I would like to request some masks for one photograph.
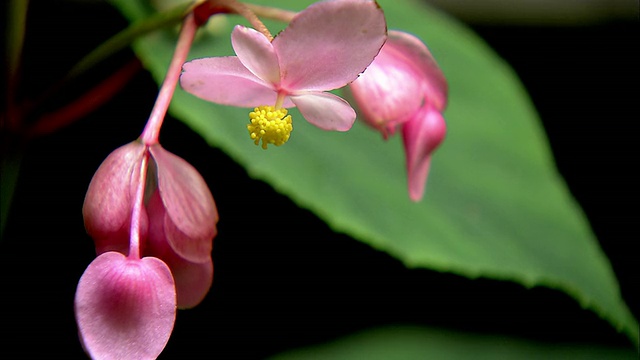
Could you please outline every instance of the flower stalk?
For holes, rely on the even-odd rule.
[[[145,151],[140,162],[139,178],[133,203],[133,207],[131,217],[129,252],[128,257],[130,259],[136,260],[140,259],[140,238],[142,215],[144,204],[144,198],[149,155],[148,151]]]
[[[158,143],[159,132],[179,79],[182,69],[182,65],[186,60],[198,27],[192,12],[185,17],[173,57],[170,64],[164,81],[162,85],[148,121],[141,135],[141,140],[145,145],[150,146]]]
[[[269,19],[283,22],[288,23],[299,13],[296,12],[267,6],[252,4],[246,4],[246,6],[258,16]]]

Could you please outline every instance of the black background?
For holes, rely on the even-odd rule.
[[[544,341],[629,346],[629,341],[591,311],[584,310],[572,299],[562,293],[544,288],[526,289],[516,284],[482,279],[476,280],[425,270],[408,270],[398,261],[344,235],[334,233],[311,213],[298,207],[264,183],[250,179],[243,169],[176,120],[168,117],[161,136],[163,146],[193,164],[207,180],[222,216],[213,254],[216,273],[213,288],[204,302],[193,310],[179,311],[173,335],[160,358],[260,358],[294,347],[320,342],[372,326],[396,323],[423,324],[443,328],[515,336]],[[473,28],[516,69],[540,114],[560,170],[575,197],[583,207],[602,246],[610,258],[621,285],[624,299],[639,317],[637,256],[630,248],[638,241],[637,178],[631,171],[637,167],[634,122],[638,120],[638,32],[637,21],[620,21],[570,27],[502,26],[478,25]],[[77,338],[73,311],[73,298],[78,279],[94,257],[92,242],[83,230],[81,208],[85,192],[94,171],[113,149],[134,139],[142,130],[158,88],[147,73],[141,70],[123,91],[91,115],[51,135],[28,142],[0,255],[0,310],[2,314],[0,358],[35,358],[53,356],[66,359],[85,358]],[[61,77],[79,58],[127,24],[117,12],[102,2],[56,1],[30,1],[20,96],[30,98]],[[119,53],[52,98],[47,106],[52,109],[76,97],[134,57],[129,50]],[[269,232],[274,223],[286,231]]]

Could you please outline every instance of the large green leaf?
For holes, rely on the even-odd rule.
[[[565,344],[534,343],[512,338],[484,335],[459,333],[420,327],[398,326],[391,326],[363,331],[329,343],[290,351],[272,357],[271,360],[301,360],[310,359],[357,360],[361,359],[374,360],[398,359],[405,360],[439,359],[456,360],[509,359],[530,360],[536,359],[555,360],[574,360],[636,359],[637,355],[634,350],[600,346]]]
[[[421,203],[410,203],[407,193],[402,147],[398,137],[383,143],[380,135],[359,124],[347,133],[325,132],[308,124],[293,109],[294,129],[291,139],[285,146],[264,151],[249,140],[246,128],[249,110],[210,104],[178,89],[171,107],[171,113],[188,124],[212,145],[222,149],[245,168],[252,177],[265,181],[303,207],[311,210],[338,232],[343,232],[399,259],[411,267],[421,267],[465,275],[515,281],[529,287],[541,285],[559,289],[573,296],[582,306],[593,310],[635,341],[638,336],[637,323],[621,298],[618,285],[610,265],[579,207],[571,196],[556,169],[542,128],[525,91],[510,68],[470,31],[454,21],[419,3],[387,0],[379,2],[386,14],[389,28],[405,30],[418,35],[428,44],[441,65],[450,85],[450,100],[447,112],[448,137],[434,158],[426,196]],[[163,80],[176,40],[175,28],[148,36],[134,44],[134,49],[159,83]],[[233,55],[228,34],[238,18],[233,16],[229,22],[217,25],[218,34],[205,31],[194,45],[190,58]],[[140,1],[118,0],[114,3],[133,21],[149,16],[154,10]],[[292,2],[282,0],[261,2],[300,10],[313,1]],[[267,22],[274,34],[285,25]]]

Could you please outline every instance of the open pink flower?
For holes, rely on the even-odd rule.
[[[280,33],[270,42],[266,36],[251,28],[236,26],[232,34],[232,44],[237,56],[197,59],[184,64],[180,82],[185,90],[203,99],[221,104],[243,107],[257,107],[267,105],[275,105],[271,110],[296,106],[305,119],[322,129],[344,131],[350,129],[355,119],[355,112],[345,100],[326,91],[343,87],[357,78],[367,67],[378,53],[386,38],[386,23],[382,11],[373,0],[335,0],[315,3],[294,17],[287,28]]]
[[[443,74],[426,46],[415,36],[399,31],[390,31],[388,39],[379,54],[364,74],[350,85],[351,91],[365,122],[382,133],[385,139],[394,134],[401,125],[406,158],[409,194],[412,201],[419,201],[423,196],[431,160],[431,155],[444,139],[446,132],[446,124],[442,116],[447,100],[447,83]]]

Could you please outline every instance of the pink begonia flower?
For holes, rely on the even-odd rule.
[[[162,352],[170,337],[176,317],[176,299],[174,283],[171,272],[165,263],[156,258],[129,259],[119,252],[110,251],[100,255],[90,264],[79,281],[75,298],[75,312],[81,340],[85,350],[93,359],[155,359]]]
[[[269,143],[279,145],[285,142],[291,130],[289,117],[288,123],[278,123],[280,127],[271,129],[259,128],[257,122],[261,120],[285,120],[286,111],[278,112],[281,108],[297,107],[306,120],[322,129],[344,131],[350,129],[355,119],[355,113],[349,103],[328,91],[345,86],[357,78],[367,67],[378,53],[386,38],[386,24],[383,13],[375,1],[363,0],[335,0],[315,3],[296,15],[287,27],[270,42],[266,36],[251,28],[236,26],[232,33],[232,44],[237,56],[196,59],[184,64],[180,82],[184,90],[203,99],[220,104],[242,107],[259,107],[255,111],[263,113],[250,116],[257,132],[261,130],[286,133],[283,137],[271,139]],[[258,144],[260,134],[252,136]],[[262,144],[266,149],[265,139]]]
[[[94,239],[98,256],[85,271],[78,285],[74,305],[80,337],[86,352],[95,359],[155,359],[164,348],[173,330],[177,308],[193,307],[201,302],[211,287],[213,278],[212,241],[217,232],[216,225],[218,215],[213,198],[203,178],[189,163],[165,150],[158,143],[148,146],[138,140],[114,150],[104,161],[96,172],[89,186],[83,207],[83,214],[87,231]]]
[[[141,254],[159,258],[169,265],[176,281],[179,308],[188,308],[197,305],[204,297],[211,286],[213,277],[213,266],[211,257],[212,241],[217,232],[216,225],[218,216],[214,200],[204,180],[195,168],[182,159],[165,150],[158,144],[147,147],[137,140],[117,149],[109,155],[97,171],[89,186],[83,207],[83,214],[87,231],[94,240],[98,255],[112,250],[128,255],[129,229],[135,191],[139,183],[139,165],[148,150],[153,161],[150,166],[146,190],[146,205],[141,214],[140,238],[149,240],[142,243]]]
[[[412,201],[419,201],[423,196],[431,160],[431,155],[444,139],[446,132],[446,124],[442,114],[447,104],[447,83],[443,74],[426,46],[415,36],[399,31],[389,31],[389,38],[374,61],[360,77],[350,85],[350,89],[357,104],[364,121],[369,125],[380,131],[385,139],[394,134],[401,125],[406,158],[409,194]]]

